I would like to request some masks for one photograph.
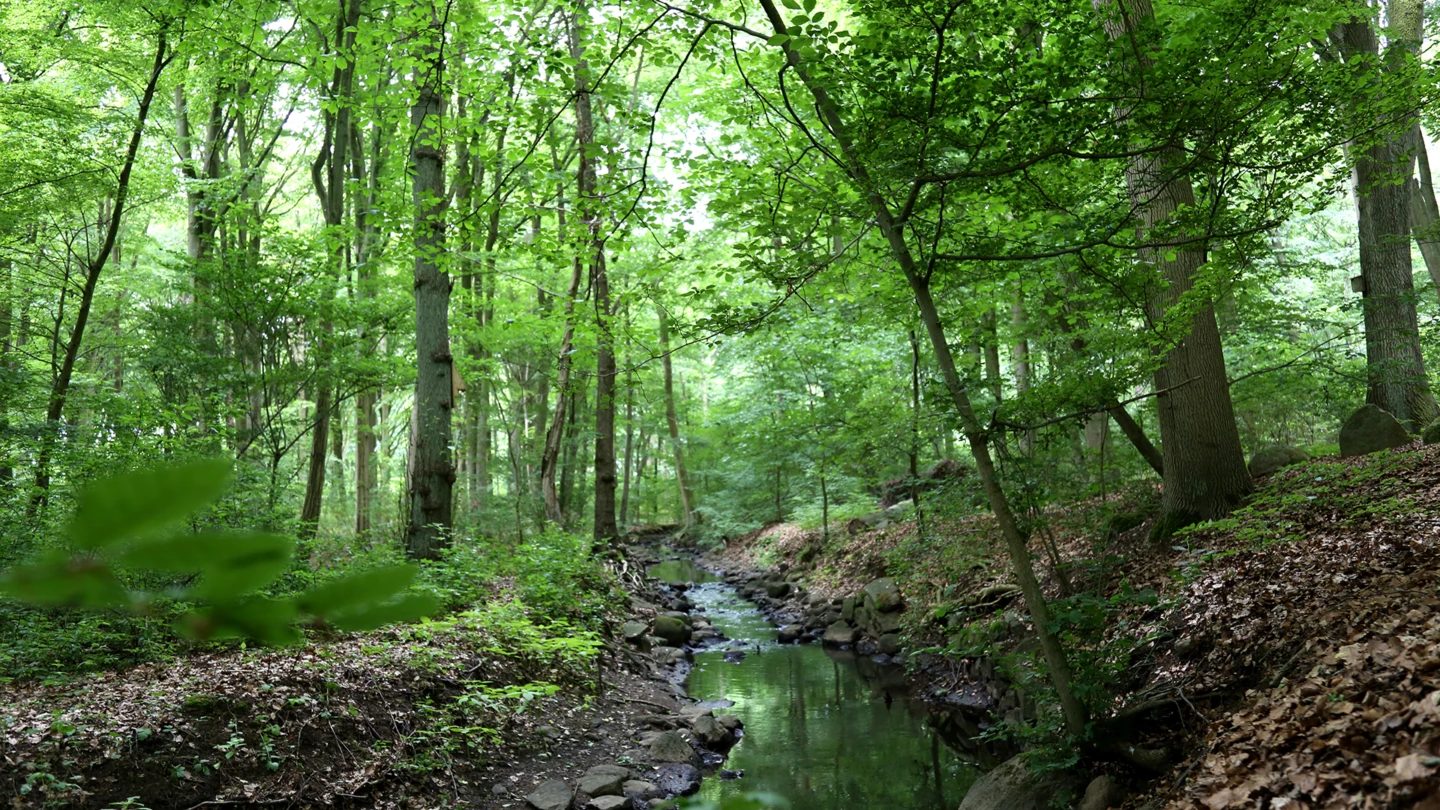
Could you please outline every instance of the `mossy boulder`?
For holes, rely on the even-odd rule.
[[[1275,444],[1257,450],[1251,457],[1248,467],[1252,477],[1261,477],[1271,475],[1284,467],[1309,460],[1309,455],[1301,448],[1286,445]]]
[[[678,647],[682,646],[690,640],[691,631],[685,622],[670,616],[663,615],[655,617],[652,634],[666,641],[669,646]]]
[[[1422,433],[1422,440],[1425,445],[1440,443],[1440,419],[1437,419],[1426,427]]]
[[[1344,423],[1339,434],[1341,457],[1359,456],[1405,445],[1411,441],[1411,437],[1405,427],[1390,413],[1372,404],[1367,404],[1359,409]]]

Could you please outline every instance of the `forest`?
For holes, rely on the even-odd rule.
[[[0,0],[0,792],[11,806],[144,810],[249,807],[807,808],[1440,808],[1440,546],[1435,541],[1440,417],[1427,369],[1440,363],[1440,205],[1428,156],[1439,123],[1435,9],[1417,0],[1016,0],[93,0]]]

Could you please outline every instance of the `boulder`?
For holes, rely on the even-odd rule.
[[[634,644],[641,644],[648,632],[647,625],[643,622],[635,620],[631,620],[623,623],[620,628],[620,634],[625,640]]]
[[[888,577],[882,577],[871,582],[864,587],[863,592],[866,603],[876,612],[884,613],[903,609],[904,605],[903,599],[898,588],[892,579]]]
[[[841,619],[847,622],[853,621],[857,601],[856,597],[852,596],[844,599],[841,606]]]
[[[574,797],[573,791],[563,780],[553,779],[542,783],[533,791],[525,797],[526,802],[538,810],[567,810],[572,804]]]
[[[693,626],[691,617],[688,613],[678,610],[671,610],[663,613],[662,615],[682,622],[685,626],[689,627]]]
[[[621,794],[621,786],[630,777],[631,773],[629,769],[619,765],[609,764],[601,764],[593,767],[586,771],[577,784],[578,791],[593,797],[604,796],[617,796]]]
[[[682,621],[667,615],[655,617],[654,624],[654,635],[659,637],[666,641],[669,646],[678,647],[682,646],[689,641],[691,634],[690,628]]]
[[[853,644],[858,636],[859,631],[844,621],[840,621],[828,626],[821,641],[826,645],[836,646]]]
[[[658,663],[665,666],[673,666],[678,664],[687,660],[688,656],[686,650],[679,648],[667,646],[657,646],[652,650],[651,655],[654,660]]]
[[[1422,442],[1426,445],[1440,443],[1440,419],[1437,419],[1424,429],[1422,433]]]
[[[778,631],[777,641],[782,644],[787,644],[796,643],[804,631],[804,627],[799,624],[787,624]]]
[[[693,764],[685,763],[666,763],[658,766],[655,773],[650,779],[664,795],[690,795],[698,791],[700,787],[701,773]]]
[[[698,764],[698,756],[687,740],[677,731],[668,731],[658,734],[649,745],[650,759],[660,763],[676,763],[693,765]]]
[[[1122,789],[1109,775],[1101,774],[1093,779],[1089,784],[1081,800],[1076,806],[1076,810],[1107,810],[1120,804],[1124,797]]]
[[[766,594],[772,598],[778,599],[786,597],[791,591],[792,587],[791,583],[782,581],[769,584],[766,588]]]
[[[1367,404],[1355,412],[1342,426],[1339,436],[1339,444],[1342,457],[1360,456],[1408,444],[1412,440],[1404,426],[1390,413],[1374,405]]]
[[[1083,782],[1076,774],[1065,770],[1033,771],[1023,755],[1008,760],[978,779],[960,803],[959,810],[1045,810],[1069,801],[1080,789]]]
[[[696,737],[707,747],[718,750],[723,749],[730,736],[730,732],[720,724],[715,717],[707,715],[696,718],[692,726],[692,730]]]
[[[633,806],[631,801],[628,797],[615,795],[608,795],[592,798],[586,805],[587,810],[627,810]]]
[[[652,798],[657,798],[662,795],[660,789],[654,784],[648,781],[636,779],[632,779],[623,783],[622,788],[623,795],[629,798],[637,805]]]
[[[875,655],[879,650],[878,645],[873,639],[863,638],[855,643],[855,651],[857,655],[866,657]]]
[[[743,727],[743,722],[738,718],[732,715],[723,715],[717,718],[717,721],[721,726],[729,731],[733,732]]]
[[[1250,474],[1254,477],[1260,477],[1269,475],[1284,467],[1309,460],[1309,455],[1302,449],[1291,446],[1275,444],[1256,451],[1252,456],[1248,466]]]
[[[898,653],[901,649],[900,638],[898,634],[892,632],[881,635],[878,641],[878,648],[880,653],[885,655],[892,656]]]

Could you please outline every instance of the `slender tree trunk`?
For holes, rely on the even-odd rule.
[[[75,365],[80,355],[85,331],[98,283],[117,239],[128,196],[131,177],[149,113],[161,75],[172,58],[168,46],[168,31],[163,28],[158,32],[156,51],[151,70],[139,102],[136,120],[118,178],[113,202],[102,242],[88,264],[74,323],[64,349],[64,354],[52,383],[46,411],[47,431],[35,461],[35,493],[30,506],[30,515],[34,515],[45,501],[50,483],[50,462],[54,444],[59,438],[59,425],[70,390]]]
[[[356,30],[363,0],[339,0],[335,18],[334,36],[336,65],[332,73],[329,95],[336,108],[324,113],[324,132],[319,153],[311,167],[311,178],[321,205],[334,264],[327,279],[325,299],[333,299],[335,281],[347,275],[349,250],[340,232],[345,216],[345,180],[351,166],[347,152],[352,141],[354,58]],[[302,539],[312,537],[317,530],[322,508],[327,467],[326,456],[332,417],[334,388],[327,374],[321,373],[315,403],[316,418],[313,427],[305,494],[301,512],[299,534]],[[333,324],[323,317],[314,346],[319,364],[326,364]]]
[[[598,208],[597,170],[598,150],[596,146],[589,64],[586,58],[588,7],[584,0],[575,1],[568,34],[571,55],[575,62],[576,141],[579,154],[577,192],[580,217],[587,231],[594,300],[597,343],[595,465],[595,490],[593,536],[597,544],[609,543],[617,537],[615,493],[616,488],[614,395],[616,370],[613,332],[610,327],[611,312],[605,246]]]
[[[674,457],[681,509],[681,522],[688,527],[693,521],[694,496],[691,490],[684,458],[683,444],[680,435],[680,427],[674,395],[673,374],[669,336],[668,315],[663,307],[659,307],[659,334],[662,364],[663,386],[667,424]]]
[[[382,144],[381,131],[378,125],[372,128],[370,157],[368,168],[361,147],[360,129],[352,124],[352,175],[357,184],[363,182],[366,188],[364,201],[353,216],[357,226],[356,267],[357,298],[362,302],[372,302],[375,297],[375,275],[371,265],[378,257],[379,249],[376,244],[374,220],[368,214],[377,204],[379,192],[379,178],[382,167]],[[378,467],[376,460],[379,392],[374,385],[367,385],[356,395],[355,510],[355,530],[357,535],[365,536],[372,528],[374,495],[378,482]],[[372,320],[362,327],[360,335],[362,348],[369,350],[367,342],[378,327]]]
[[[878,226],[912,290],[939,366],[974,457],[977,472],[1007,546],[1016,578],[1026,602],[1070,734],[1078,739],[1085,735],[1088,716],[1084,706],[1071,690],[1071,668],[1058,639],[1053,632],[1050,613],[1032,566],[1026,538],[1012,512],[998,478],[990,452],[989,439],[977,417],[957,369],[930,291],[929,280],[915,260],[904,232],[871,177],[867,166],[857,157],[849,131],[825,88],[811,77],[798,52],[789,44],[787,27],[773,0],[760,0],[777,35],[783,37],[780,45],[788,62],[815,99],[816,108],[837,143],[847,171],[870,205]]]
[[[1165,480],[1161,510],[1151,536],[1161,540],[1186,525],[1227,515],[1251,488],[1230,395],[1221,340],[1212,305],[1199,311],[1187,333],[1168,350],[1155,374]],[[1193,207],[1196,201],[1189,178],[1178,174],[1184,161],[1179,147],[1167,146],[1132,159],[1125,173],[1129,195],[1140,216],[1139,231],[1142,236],[1170,221],[1182,207]],[[1164,249],[1142,248],[1140,257],[1159,269],[1163,287],[1151,296],[1148,306],[1151,323],[1161,323],[1167,311],[1194,286],[1194,280],[1207,260],[1203,245],[1186,246],[1166,256]],[[1132,0],[1123,7],[1108,0],[1093,0],[1107,34],[1113,41],[1129,36],[1154,17],[1149,0]],[[1135,93],[1143,95],[1143,85],[1138,77],[1150,64],[1149,56],[1138,54],[1141,63],[1127,66],[1136,73]],[[1129,112],[1121,109],[1119,119],[1129,118]]]
[[[448,311],[451,287],[450,275],[442,262],[445,245],[445,151],[439,135],[445,100],[442,84],[444,28],[439,9],[426,4],[430,30],[419,32],[423,40],[415,73],[419,93],[410,113],[414,136],[412,152],[413,190],[416,211],[414,289],[415,294],[417,374],[409,462],[410,474],[407,552],[412,558],[431,559],[448,543],[452,520],[452,491],[456,475],[450,453],[453,403],[453,360],[449,344]]]
[[[1418,123],[1411,129],[1411,139],[1417,162],[1416,173],[1407,179],[1407,187],[1410,197],[1410,220],[1416,243],[1420,250],[1436,294],[1440,294],[1440,205],[1437,201],[1429,159],[1422,129]]]
[[[13,463],[4,438],[9,428],[10,395],[15,389],[13,376],[18,367],[12,357],[13,349],[12,338],[13,288],[13,262],[7,258],[0,265],[0,497],[3,497],[14,477]],[[627,433],[627,466],[628,462],[628,437]],[[628,496],[628,472],[627,468],[627,492]]]
[[[1026,336],[1028,328],[1028,318],[1024,303],[1023,296],[1019,296],[1012,306],[1012,328],[1015,339],[1012,351],[1015,370],[1016,396],[1022,396],[1031,387],[1031,367],[1029,342]],[[1027,430],[1022,432],[1020,439],[1021,452],[1027,456],[1034,452],[1035,430]]]
[[[997,323],[997,315],[993,307],[986,310],[982,316],[982,345],[984,356],[984,370],[985,378],[995,405],[998,406],[1003,400],[1003,383],[1001,375]]]

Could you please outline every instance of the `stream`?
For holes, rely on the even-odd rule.
[[[687,561],[674,560],[651,567],[650,574],[661,581],[695,583],[686,595],[731,641],[697,653],[688,681],[689,695],[707,705],[720,706],[743,721],[745,734],[723,767],[744,773],[736,780],[705,779],[700,796],[712,800],[743,791],[768,791],[786,797],[794,810],[834,810],[881,807],[897,810],[940,810],[954,807],[980,773],[951,752],[925,720],[932,707],[908,695],[902,668],[879,666],[848,651],[822,648],[819,644],[777,645],[775,628],[756,608],[713,574]],[[747,655],[737,663],[726,659],[726,652],[742,649]]]

